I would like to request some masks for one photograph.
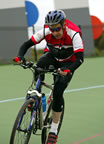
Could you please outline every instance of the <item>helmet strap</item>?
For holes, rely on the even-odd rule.
[[[63,31],[63,33],[65,28],[64,27],[64,23],[60,23]]]

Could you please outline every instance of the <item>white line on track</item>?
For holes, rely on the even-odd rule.
[[[65,93],[73,92],[86,90],[100,88],[104,88],[104,85],[96,85],[98,86],[94,86],[83,88],[74,89],[70,90],[66,90]],[[19,98],[11,99],[4,100],[1,100],[0,103],[10,102],[18,100],[21,100],[25,98],[23,97]]]

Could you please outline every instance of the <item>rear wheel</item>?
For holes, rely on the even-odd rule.
[[[33,121],[32,123],[32,127],[31,125],[29,129],[29,124],[31,119],[32,111],[32,107],[34,103],[32,99],[30,99],[26,101],[22,106],[18,114],[13,127],[10,139],[10,144],[28,144],[30,139],[31,133],[33,129],[35,121],[35,116]],[[29,105],[31,105],[31,109],[28,108]]]
[[[49,106],[48,110],[44,123],[44,128],[43,126],[41,141],[42,139],[42,144],[45,144],[46,141],[48,136],[49,131],[51,126],[52,120],[52,101]],[[58,134],[59,134],[61,127],[64,115],[64,108],[63,106],[62,114],[61,115],[59,124],[58,129]]]

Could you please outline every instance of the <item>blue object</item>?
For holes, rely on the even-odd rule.
[[[47,111],[46,110],[46,96],[44,95],[42,96],[42,100],[43,112]]]
[[[39,89],[40,82],[41,82],[40,78],[39,77],[36,83],[36,89]]]
[[[37,21],[39,16],[39,12],[37,6],[33,3],[29,1],[25,1],[25,5],[27,18],[27,22],[29,27],[33,26]]]

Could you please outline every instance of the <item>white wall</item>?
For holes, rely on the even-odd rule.
[[[55,8],[56,9],[66,9],[79,8],[88,7],[89,6],[88,1],[89,0],[61,0],[63,1],[58,0],[54,0]]]
[[[50,11],[53,10],[54,10],[54,0],[30,0],[28,1],[32,1],[37,7],[39,11],[39,16],[38,20],[34,26],[35,26],[35,32],[41,29],[42,28],[43,28],[44,23],[46,14]],[[46,43],[44,39],[42,42],[36,45],[37,50],[38,49],[41,49],[45,47]],[[33,31],[31,27],[29,29],[28,27],[29,36],[30,38],[33,33]]]
[[[24,1],[25,0],[0,0],[0,9],[11,8],[20,7],[24,7],[25,6]]]
[[[104,0],[89,0],[89,7],[90,15],[92,15],[97,16],[103,23],[104,21]]]
[[[39,11],[39,16],[38,20],[35,25],[36,26],[42,26],[44,23],[45,17],[47,13],[51,10],[54,10],[54,0],[28,0],[34,3],[37,7]]]

